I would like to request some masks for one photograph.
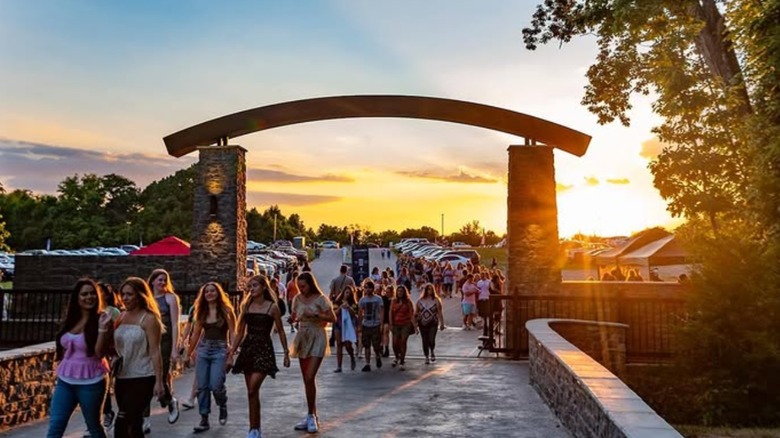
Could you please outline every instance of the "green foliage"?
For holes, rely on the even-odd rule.
[[[548,0],[538,6],[529,28],[523,31],[527,48],[554,40],[566,43],[577,35],[596,34],[600,53],[590,69],[583,102],[602,124],[618,120],[627,126],[631,95],[654,93],[653,110],[664,120],[654,131],[667,146],[650,166],[655,183],[673,215],[686,217],[690,222],[678,232],[698,257],[699,269],[693,283],[690,318],[685,323],[680,345],[684,351],[676,377],[693,385],[702,423],[747,425],[780,424],[780,298],[778,264],[780,257],[780,19],[780,0],[718,2],[714,0],[658,0],[636,1],[608,0]]]
[[[686,1],[660,0],[629,2],[614,0],[585,1],[551,0],[538,7],[530,27],[522,32],[528,49],[555,39],[566,42],[576,35],[597,34],[599,51],[596,61],[587,71],[588,83],[582,103],[598,117],[599,123],[608,123],[618,119],[624,126],[629,124],[630,99],[633,94],[656,95],[652,108],[664,121],[653,130],[668,147],[650,166],[656,186],[667,201],[672,215],[690,217],[702,215],[713,221],[720,213],[743,210],[749,195],[746,180],[747,143],[738,130],[749,118],[751,107],[743,72],[738,64],[736,52],[724,23],[726,19],[713,0]]]
[[[259,242],[270,243],[274,241],[274,222],[276,225],[276,240],[291,240],[295,237],[302,236],[310,240],[316,237],[311,229],[306,229],[304,224],[299,215],[295,213],[291,214],[289,218],[282,213],[278,206],[272,205],[261,214],[255,207],[247,212],[247,229],[248,239]]]
[[[697,403],[702,409],[702,422],[707,425],[719,425],[728,424],[750,426],[780,423],[780,311],[780,254],[777,246],[770,245],[753,234],[753,223],[730,220],[717,237],[700,222],[690,221],[678,233],[700,262],[694,276],[689,318],[682,330],[681,339],[684,350],[678,357],[682,373],[697,387]]]
[[[418,229],[409,228],[405,229],[399,233],[399,238],[412,238],[416,237],[421,238],[425,238],[432,242],[436,241],[439,237],[439,233],[435,228],[424,226]]]
[[[198,176],[197,163],[189,167],[178,171],[172,175],[152,183],[143,190],[140,196],[140,209],[137,219],[129,225],[130,231],[124,231],[134,239],[138,238],[146,243],[154,242],[168,236],[173,235],[188,241],[191,239],[193,222],[193,205],[195,186]]]

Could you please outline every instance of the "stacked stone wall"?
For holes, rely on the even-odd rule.
[[[623,324],[541,319],[536,319],[526,323],[529,333],[529,360],[530,382],[556,415],[575,437],[612,438],[641,437],[676,438],[683,437],[658,415],[614,374],[563,336],[576,332],[573,338],[576,342],[596,351],[607,349],[620,353],[620,331],[626,328]],[[593,325],[597,330],[582,330],[587,325]]]
[[[88,277],[109,283],[117,287],[129,276],[136,276],[146,279],[154,269],[163,268],[169,272],[175,289],[184,290],[195,290],[201,286],[190,273],[190,258],[186,256],[18,256],[16,259],[14,289],[34,290],[39,289],[59,290],[71,288],[79,278]]]
[[[54,366],[55,348],[53,341],[48,343],[24,348],[0,352],[0,431],[22,424],[44,418],[48,416],[51,397],[53,393],[56,379]]]
[[[246,275],[247,236],[246,223],[246,169],[245,158],[246,150],[237,145],[199,147],[199,179],[195,189],[193,212],[193,234],[191,244],[192,277],[201,284],[214,278],[225,279],[220,281],[233,291],[241,285]]]

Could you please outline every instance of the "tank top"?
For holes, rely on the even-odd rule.
[[[393,325],[405,325],[411,323],[411,314],[410,303],[408,302],[401,303],[395,300],[394,300],[392,304],[392,311]]]
[[[122,359],[122,366],[116,377],[119,379],[155,376],[155,372],[149,352],[149,347],[145,331],[141,326],[147,314],[145,312],[138,324],[120,324],[115,330],[114,336],[117,353]]]
[[[64,355],[57,368],[57,376],[62,380],[73,385],[97,383],[102,380],[109,370],[108,363],[105,358],[101,358],[95,355],[91,356],[87,356],[87,346],[84,333],[75,334],[69,333],[64,333],[59,340],[64,350]]]
[[[156,295],[155,297],[161,316],[162,323],[166,330],[167,335],[171,333],[171,314],[170,307],[166,299],[168,294],[166,293],[158,297]]]
[[[204,331],[204,339],[209,340],[215,340],[222,341],[226,340],[227,336],[228,328],[228,324],[223,320],[221,319],[217,321],[212,323],[204,323],[203,327]]]
[[[431,304],[427,306],[424,301],[418,301],[419,324],[423,326],[427,326],[438,323],[438,302],[434,299]]]

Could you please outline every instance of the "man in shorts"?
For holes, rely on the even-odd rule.
[[[382,363],[382,328],[384,321],[384,304],[382,298],[375,294],[375,286],[372,280],[366,280],[363,287],[364,293],[358,304],[359,308],[359,318],[362,327],[361,340],[365,350],[365,358],[366,364],[361,371],[366,372],[371,371],[370,359],[372,347],[376,356],[376,367],[381,369]]]

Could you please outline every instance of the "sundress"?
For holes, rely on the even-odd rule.
[[[330,351],[324,323],[321,319],[314,317],[307,317],[303,316],[306,310],[319,314],[321,312],[328,311],[332,311],[332,306],[330,300],[323,295],[321,295],[308,304],[304,303],[299,294],[293,302],[293,311],[299,322],[299,329],[291,344],[290,353],[291,357],[305,358],[312,357],[324,357],[329,355]]]
[[[240,347],[240,352],[235,362],[232,372],[232,374],[261,372],[275,378],[275,375],[279,370],[277,366],[271,334],[274,323],[274,319],[269,313],[247,313],[245,317],[246,327],[247,334]]]

